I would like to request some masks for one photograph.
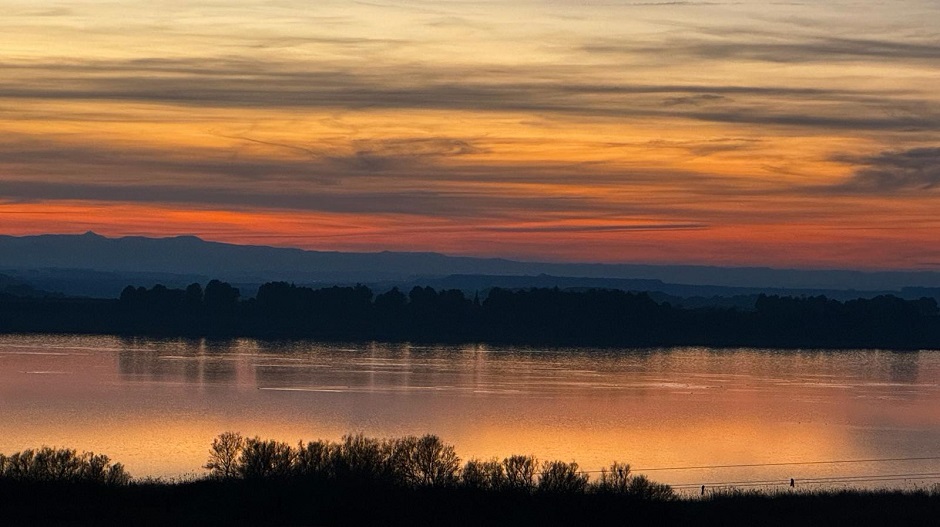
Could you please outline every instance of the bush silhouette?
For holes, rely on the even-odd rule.
[[[573,462],[568,463],[560,461],[551,461],[543,464],[539,474],[537,490],[540,492],[552,494],[563,494],[584,493],[588,486],[589,477],[587,473],[580,471],[577,463]]]
[[[295,473],[301,476],[310,478],[325,479],[330,478],[335,476],[334,464],[337,456],[337,445],[327,442],[318,440],[309,442],[305,445],[300,441],[295,459]]]
[[[593,485],[595,492],[609,494],[628,496],[645,500],[670,500],[675,498],[675,493],[671,487],[667,485],[653,482],[643,475],[632,475],[629,464],[614,462],[608,468],[602,469],[600,477]]]
[[[345,435],[336,450],[335,459],[333,466],[337,478],[365,482],[375,482],[386,481],[390,479],[389,468],[387,461],[389,457],[389,445],[377,439],[366,437],[362,433],[353,435]]]
[[[206,466],[210,479],[278,480],[302,479],[326,484],[395,486],[402,488],[462,488],[475,491],[520,494],[532,493],[566,495],[601,494],[615,496],[628,496],[644,500],[666,500],[675,497],[670,486],[654,483],[641,475],[632,475],[628,464],[614,463],[602,471],[598,480],[593,483],[576,462],[551,461],[539,464],[533,456],[513,455],[500,461],[471,459],[462,466],[453,446],[445,443],[437,435],[411,436],[387,439],[377,439],[360,434],[347,434],[338,442],[320,440],[297,444],[296,448],[286,443],[254,437],[246,439],[236,432],[224,432],[212,441]],[[20,474],[24,469],[20,466],[33,466],[34,452],[0,459],[0,464],[8,474]]]
[[[506,475],[505,486],[506,490],[528,492],[535,488],[535,476],[537,468],[537,461],[533,456],[517,455],[513,455],[503,460],[503,467]]]
[[[394,465],[403,469],[409,483],[419,486],[451,486],[457,483],[460,469],[460,461],[452,446],[444,444],[437,435],[426,435],[420,438],[410,437],[394,441],[399,444],[396,449],[406,456],[404,458],[394,457]]]
[[[6,456],[0,455],[0,478],[23,482],[76,482],[112,485],[126,485],[132,480],[121,463],[112,464],[108,456],[89,452],[78,453],[75,449],[56,449],[48,447],[42,447],[35,450],[29,449]]]
[[[502,463],[496,459],[485,461],[470,459],[464,466],[461,472],[460,479],[462,485],[471,489],[491,491],[500,490],[506,487],[506,474]]]
[[[628,494],[629,496],[645,500],[670,500],[675,498],[674,490],[668,485],[652,482],[644,475],[638,475],[631,478]]]
[[[599,479],[594,486],[596,491],[613,494],[628,494],[632,477],[630,465],[624,463],[614,462],[607,468],[602,469]]]
[[[233,432],[224,432],[214,439],[210,448],[210,454],[209,459],[204,467],[209,470],[211,477],[226,479],[234,478],[239,475],[239,459],[245,444],[245,440],[239,433]]]
[[[292,475],[295,456],[296,452],[286,443],[279,442],[272,440],[265,440],[255,437],[245,440],[239,458],[237,469],[240,476],[247,479],[286,478]]]

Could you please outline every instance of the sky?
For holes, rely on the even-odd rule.
[[[96,2],[0,0],[0,234],[78,233],[90,230],[109,236],[191,234],[217,241],[350,251],[424,251],[533,260],[748,265],[807,268],[940,269],[940,4],[936,0],[776,2],[601,2],[568,0],[343,2],[217,0]]]

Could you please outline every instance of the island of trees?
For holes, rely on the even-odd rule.
[[[724,347],[925,349],[940,347],[940,316],[935,299],[904,300],[890,295],[841,302],[821,296],[805,297],[759,296],[753,309],[723,308],[683,308],[653,301],[648,294],[615,290],[491,289],[482,298],[459,291],[416,287],[405,293],[396,288],[377,294],[365,286],[313,288],[278,282],[263,284],[254,298],[241,298],[238,288],[214,279],[204,286],[195,283],[184,289],[172,289],[159,285],[149,288],[128,286],[116,300],[0,296],[0,332],[97,333],[132,335],[281,338],[302,338],[351,341],[476,342],[525,345],[639,347],[689,345]]]

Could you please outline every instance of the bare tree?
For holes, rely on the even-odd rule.
[[[600,477],[595,485],[595,489],[600,492],[616,494],[626,494],[629,492],[630,484],[632,478],[630,465],[625,463],[613,462],[609,468],[602,469]]]
[[[534,480],[537,464],[537,460],[532,456],[518,455],[514,455],[503,460],[503,465],[506,477],[506,488],[519,491],[531,491],[534,487]]]
[[[539,492],[564,494],[583,493],[586,489],[588,485],[588,474],[579,470],[579,465],[575,462],[567,463],[560,461],[552,461],[543,463],[539,477],[538,488]]]
[[[460,467],[460,461],[455,452],[454,446],[443,443],[438,436],[429,434],[418,439],[414,451],[414,463],[419,484],[430,486],[449,486],[455,484]]]
[[[112,464],[108,456],[85,452],[79,454],[75,449],[57,449],[45,446],[37,450],[29,449],[15,453],[8,457],[0,455],[0,477],[21,481],[42,482],[87,482],[118,485],[128,484],[131,478],[120,463]]]
[[[672,488],[668,485],[654,482],[650,480],[644,475],[637,475],[631,479],[629,493],[632,496],[647,500],[670,500],[675,499],[675,494]]]
[[[287,443],[279,442],[272,440],[264,440],[257,437],[246,439],[238,459],[237,470],[242,477],[248,479],[283,478],[291,475],[296,453]]]
[[[461,481],[466,487],[481,490],[499,490],[506,487],[506,474],[502,463],[495,458],[490,460],[484,461],[472,459],[465,464],[461,473]]]
[[[298,445],[297,454],[295,460],[295,470],[300,476],[327,478],[335,476],[334,463],[335,457],[339,447],[333,443],[326,441],[319,440],[308,442],[305,446],[301,441]]]
[[[238,476],[238,462],[245,443],[244,438],[238,432],[225,432],[214,438],[210,450],[209,458],[204,468],[210,471],[210,476],[222,479],[226,479],[233,478]]]
[[[386,444],[374,438],[365,437],[362,433],[343,436],[342,441],[338,446],[335,466],[338,477],[345,477],[378,481],[388,477],[388,448]]]

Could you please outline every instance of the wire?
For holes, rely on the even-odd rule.
[[[630,467],[631,472],[673,471],[688,470],[725,469],[726,468],[746,468],[761,467],[784,466],[819,465],[826,464],[842,464],[863,463],[886,462],[913,461],[940,460],[940,456],[931,456],[928,457],[888,458],[867,459],[820,461],[790,462],[763,463],[718,465],[687,466],[671,467],[637,468]],[[598,473],[606,471],[604,470],[589,470],[583,472],[592,473]]]
[[[804,484],[814,484],[848,482],[865,482],[892,481],[910,479],[940,479],[940,473],[936,472],[923,473],[883,474],[851,476],[839,476],[795,479],[795,483]],[[789,485],[789,482],[778,480],[757,480],[722,482],[685,483],[669,485],[674,488],[693,488],[703,486],[751,486],[774,485]]]

